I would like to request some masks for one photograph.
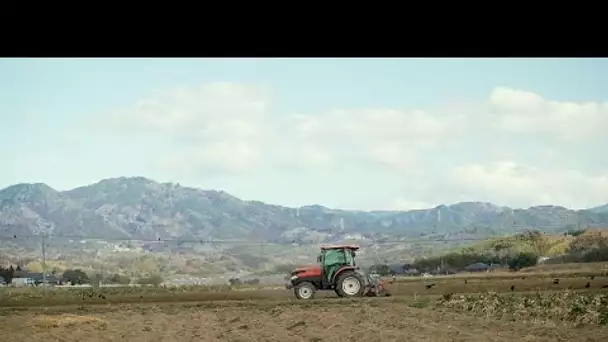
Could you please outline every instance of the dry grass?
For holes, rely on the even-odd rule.
[[[440,275],[427,278],[420,276],[405,276],[397,278],[397,282],[416,282],[421,280],[440,279],[500,279],[504,280],[513,279],[518,279],[524,276],[528,278],[553,278],[557,277],[566,278],[604,277],[608,277],[608,262],[598,262],[596,263],[579,263],[552,265],[541,265],[522,269],[518,272],[504,271],[460,273],[452,275]]]
[[[45,315],[35,316],[27,322],[33,327],[46,328],[71,327],[82,325],[98,325],[102,327],[107,326],[107,322],[97,317],[89,316],[81,316],[69,314],[63,314],[59,315],[53,315],[55,316]]]
[[[594,325],[601,326],[608,326],[608,291],[604,293],[574,293],[567,290],[558,292],[526,294],[528,295],[516,294],[502,295],[495,293],[456,296],[450,295],[443,295],[437,306],[464,311],[490,316],[503,320],[542,323],[559,322],[574,326]]]

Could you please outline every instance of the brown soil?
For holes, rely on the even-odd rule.
[[[166,289],[142,289],[138,292],[130,293],[122,293],[120,289],[104,289],[97,291],[59,291],[51,290],[45,298],[40,291],[35,291],[35,297],[28,297],[26,292],[11,289],[12,294],[8,295],[0,290],[0,307],[22,307],[76,305],[93,304],[113,304],[130,303],[134,304],[153,303],[197,302],[206,301],[213,302],[227,300],[259,300],[278,299],[289,300],[294,298],[292,291],[267,289],[257,290],[238,290],[212,291],[200,289],[193,289],[182,292],[170,292]],[[495,275],[491,277],[469,278],[440,277],[425,279],[403,279],[387,286],[390,292],[397,296],[416,298],[431,295],[475,293],[481,293],[489,291],[507,293],[513,292],[518,293],[540,291],[556,291],[568,289],[576,291],[608,291],[608,277],[595,276],[593,280],[588,277],[559,277],[559,283],[554,285],[554,277],[536,277],[522,274],[508,278]],[[318,291],[317,298],[335,298],[336,294],[331,291]],[[104,295],[100,298],[99,293]],[[590,285],[587,289],[586,283]],[[431,284],[435,285],[427,288]]]
[[[397,297],[350,300],[329,299],[306,302],[285,300],[231,301],[194,303],[135,304],[34,308],[15,310],[7,309],[1,310],[0,323],[4,330],[3,340],[12,341],[144,341],[308,341],[484,341],[608,341],[608,328],[592,326],[577,328],[568,328],[558,323],[534,323],[510,322],[430,308],[417,308]]]

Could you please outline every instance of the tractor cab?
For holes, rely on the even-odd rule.
[[[326,285],[322,287],[332,287],[333,281],[332,281],[337,272],[345,268],[348,269],[357,269],[355,261],[356,252],[360,247],[356,245],[326,245],[321,247],[321,253],[317,256],[317,261],[321,269],[322,284]]]

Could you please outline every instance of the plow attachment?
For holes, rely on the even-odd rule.
[[[367,278],[368,282],[364,296],[369,297],[387,297],[391,295],[389,291],[385,288],[385,283],[379,276],[374,274],[370,274]]]

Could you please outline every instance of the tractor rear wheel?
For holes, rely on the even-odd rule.
[[[315,286],[312,283],[308,282],[301,282],[294,287],[294,293],[297,299],[303,299],[305,300],[314,298],[314,297],[316,290]]]
[[[336,284],[336,290],[337,294],[341,297],[355,297],[362,296],[365,291],[364,282],[363,277],[359,273],[353,272],[346,272],[338,277]]]

